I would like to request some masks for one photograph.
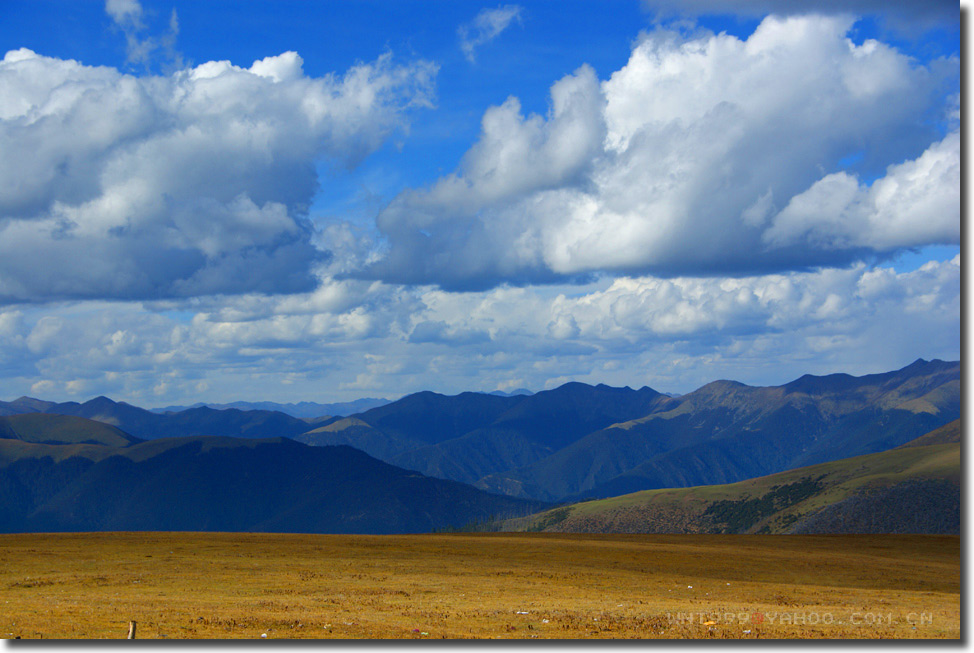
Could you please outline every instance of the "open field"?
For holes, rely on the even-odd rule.
[[[0,638],[125,638],[129,619],[138,621],[138,638],[377,638],[890,638],[960,638],[960,539],[955,536],[618,535],[511,534],[375,536],[170,533],[0,534]]]

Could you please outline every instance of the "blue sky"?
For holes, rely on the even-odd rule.
[[[804,3],[644,0],[596,2],[197,2],[134,0],[55,2],[11,0],[0,12],[0,143],[0,395],[82,400],[100,394],[148,406],[204,400],[338,401],[419,391],[546,389],[571,380],[684,392],[718,378],[777,385],[808,372],[861,374],[897,368],[919,358],[960,358],[960,169],[959,16],[951,3],[814,0]]]

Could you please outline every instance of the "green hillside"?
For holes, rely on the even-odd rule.
[[[31,443],[58,445],[93,444],[115,447],[124,447],[139,441],[118,428],[102,422],[75,416],[37,413],[30,413],[4,417],[0,417],[0,439],[11,439]]]
[[[110,456],[119,454],[120,449],[116,447],[94,444],[78,444],[68,445],[32,443],[14,439],[0,438],[0,470],[14,462],[22,460],[49,458],[54,464],[73,458],[97,461]]]
[[[356,418],[343,418],[302,434],[291,436],[295,440],[311,446],[327,446],[348,445],[365,452],[372,456],[382,460],[387,460],[401,453],[423,446],[423,442],[391,436]]]
[[[923,446],[936,444],[959,443],[962,441],[962,429],[961,420],[958,419],[916,439],[901,445],[901,448]]]
[[[612,498],[568,505],[503,524],[505,530],[571,532],[723,533],[854,532],[959,532],[960,443],[949,442],[901,448],[815,465],[731,484],[644,491]]]

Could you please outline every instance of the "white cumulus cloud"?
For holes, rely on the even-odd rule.
[[[858,257],[912,246],[955,242],[960,216],[942,201],[958,188],[957,168],[949,164],[951,140],[931,146],[940,137],[926,118],[932,113],[946,114],[945,96],[957,82],[957,60],[939,60],[925,67],[888,45],[872,40],[857,45],[847,37],[854,18],[809,15],[784,18],[768,16],[747,40],[724,34],[699,34],[690,38],[662,28],[647,34],[634,46],[628,64],[600,83],[586,66],[552,86],[549,115],[524,117],[515,98],[485,112],[480,139],[466,154],[458,170],[426,188],[403,192],[380,215],[377,223],[389,242],[386,254],[367,274],[390,281],[432,283],[456,290],[562,280],[602,271],[614,274],[699,275],[746,274],[852,263]],[[888,169],[896,178],[859,186],[881,204],[894,185],[928,209],[948,209],[934,222],[878,208],[872,219],[859,218],[854,249],[839,248],[821,233],[835,232],[833,214],[804,214],[802,236],[782,247],[777,236],[764,236],[774,217],[798,195],[843,170],[841,161],[856,157],[865,175]],[[884,243],[885,220],[893,218],[902,237]]]
[[[961,267],[959,254],[952,261],[930,262],[911,272],[868,266],[725,279],[622,277],[585,286],[501,287],[482,292],[453,293],[437,289],[325,278],[315,291],[285,296],[246,295],[164,302],[85,302],[26,306],[0,311],[0,396],[17,397],[31,387],[49,399],[70,396],[69,388],[154,406],[151,389],[162,381],[167,385],[164,403],[192,403],[202,382],[210,387],[212,400],[351,400],[364,393],[391,397],[428,389],[451,394],[465,390],[491,390],[517,379],[517,386],[538,390],[569,380],[686,392],[719,377],[754,383],[783,383],[802,373],[868,373],[895,369],[919,357],[957,360],[960,350]]]
[[[248,292],[293,292],[314,286],[314,268],[326,255],[312,244],[313,230],[306,213],[320,182],[314,166],[323,158],[342,166],[355,166],[405,122],[408,109],[429,105],[437,67],[424,61],[398,66],[388,54],[339,74],[314,78],[304,74],[302,58],[292,51],[259,60],[248,69],[217,60],[167,75],[141,77],[21,50],[8,52],[0,63],[0,224],[0,298],[4,301],[41,301],[63,298],[153,298]],[[120,5],[119,16],[138,17]]]
[[[931,242],[960,243],[960,134],[956,131],[931,146],[917,159],[890,166],[885,176],[868,186],[862,184],[853,176],[844,172],[831,174],[818,181],[807,190],[791,198],[787,206],[773,218],[771,227],[764,233],[763,239],[774,247],[809,241],[819,248],[843,249],[862,247],[883,251],[922,246]]]

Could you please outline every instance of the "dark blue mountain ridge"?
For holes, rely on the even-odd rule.
[[[643,489],[733,482],[797,467],[892,448],[960,417],[960,362],[920,359],[899,370],[856,377],[847,374],[805,375],[780,386],[752,386],[729,380],[715,381],[685,395],[669,396],[645,386],[637,390],[574,382],[533,394],[506,396],[472,391],[449,396],[425,390],[350,416],[308,421],[275,411],[197,408],[162,415],[100,396],[84,403],[55,403],[29,398],[0,403],[0,414],[39,412],[80,416],[110,424],[139,439],[200,435],[260,438],[284,436],[318,446],[350,445],[388,463],[436,477],[468,483],[489,491],[542,500],[607,496]]]
[[[381,462],[352,447],[310,447],[286,438],[179,437],[158,439],[121,446],[38,444],[0,437],[0,532],[125,531],[248,531],[338,533],[404,533],[459,528],[506,516],[523,515],[544,505],[492,494],[456,482],[431,478]]]

